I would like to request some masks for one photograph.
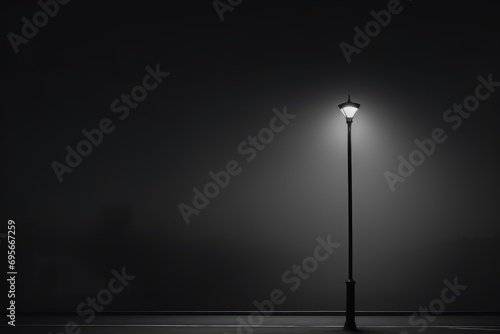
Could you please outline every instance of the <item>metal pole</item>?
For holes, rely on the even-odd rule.
[[[353,260],[352,217],[352,164],[351,141],[351,129],[352,119],[347,118],[348,132],[348,279],[346,282],[346,321],[344,326],[344,330],[353,331],[357,331],[355,320],[355,282],[353,278]]]

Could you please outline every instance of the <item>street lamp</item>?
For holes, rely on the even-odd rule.
[[[346,282],[346,321],[344,326],[344,330],[349,331],[357,331],[355,320],[355,283],[352,272],[353,272],[352,262],[353,258],[352,249],[352,179],[351,144],[351,125],[355,114],[361,105],[350,101],[350,95],[348,95],[348,101],[339,105],[339,107],[346,120],[348,128],[348,248],[348,279]]]

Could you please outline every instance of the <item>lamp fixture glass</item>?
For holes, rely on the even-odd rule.
[[[360,104],[352,102],[351,103],[350,97],[350,93],[348,96],[348,101],[338,105],[342,113],[346,119],[351,120],[353,120],[352,119],[359,108]]]

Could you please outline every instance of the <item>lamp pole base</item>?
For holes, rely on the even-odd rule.
[[[347,294],[346,292],[346,321],[344,327],[344,331],[357,331],[355,320],[355,281],[351,278],[346,281]]]
[[[346,321],[344,327],[344,331],[357,331],[357,327],[355,322],[353,320],[352,322]]]

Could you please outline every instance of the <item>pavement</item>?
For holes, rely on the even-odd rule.
[[[105,333],[142,334],[156,333],[171,334],[189,333],[196,334],[200,333],[221,334],[276,334],[349,333],[343,331],[344,317],[340,316],[257,316],[251,317],[247,315],[237,316],[230,315],[226,316],[220,315],[215,316],[171,315],[167,316],[159,315],[140,316],[136,315],[121,315],[117,316],[99,315],[87,323],[88,317],[84,318],[76,316],[49,316],[18,316],[15,327],[8,326],[6,320],[0,327],[0,333],[45,334],[101,334]],[[409,316],[361,316],[355,317],[359,333],[396,333],[400,334],[421,333],[431,334],[442,333],[489,333],[500,332],[500,316],[496,315],[484,316],[440,316],[429,319],[421,318],[410,320]]]

